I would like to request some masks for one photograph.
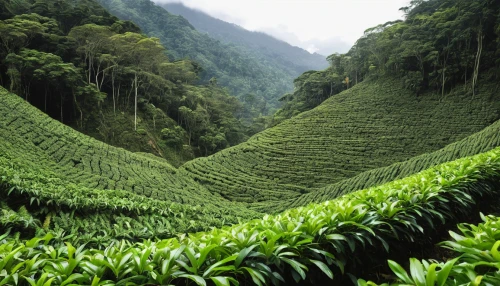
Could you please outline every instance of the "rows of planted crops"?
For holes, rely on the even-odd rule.
[[[103,249],[92,249],[72,244],[70,239],[53,243],[52,234],[48,233],[44,237],[23,241],[6,236],[0,250],[0,276],[4,284],[67,285],[74,283],[91,285],[196,284],[236,285],[242,283],[261,285],[289,284],[293,282],[317,284],[331,278],[342,286],[352,279],[361,278],[365,267],[362,254],[379,250],[378,259],[382,259],[396,245],[402,245],[412,243],[422,235],[471,214],[476,203],[488,204],[500,188],[500,147],[489,152],[443,164],[409,177],[374,188],[352,193],[334,200],[289,210],[275,216],[269,215],[230,227],[216,228],[211,231],[179,236],[171,239],[153,241],[149,240],[133,244],[125,240],[113,242]],[[412,262],[411,279],[421,279],[419,263]],[[438,267],[425,264],[422,268],[432,280],[431,268],[438,272]],[[399,278],[407,279],[400,267],[391,262]],[[496,259],[497,242],[490,248],[491,256]],[[478,267],[477,276],[483,275]]]
[[[356,176],[363,172],[382,167],[406,160],[418,155],[435,151],[481,130],[499,118],[500,102],[497,96],[486,92],[480,97],[472,98],[464,93],[463,87],[459,87],[444,98],[440,95],[426,94],[418,97],[402,88],[397,80],[388,80],[383,83],[362,83],[346,91],[331,98],[315,109],[299,115],[253,137],[249,141],[206,158],[200,158],[184,164],[181,171],[201,183],[211,191],[220,193],[230,200],[249,202],[281,201],[288,195],[293,200],[302,194]],[[459,157],[449,156],[453,160]]]
[[[11,144],[12,148],[5,146],[1,151],[10,151],[15,157],[11,160],[18,160],[23,159],[33,169],[37,168],[52,172],[51,177],[55,177],[91,188],[125,190],[138,194],[164,200],[182,203],[199,204],[206,200],[214,200],[209,193],[189,178],[179,175],[176,169],[170,165],[164,160],[151,158],[141,154],[132,153],[120,148],[116,148],[79,133],[72,129],[52,119],[14,94],[10,94],[1,88],[0,93],[0,112],[1,120],[0,131],[5,144]]]
[[[9,227],[27,234],[51,232],[58,233],[58,237],[78,237],[80,242],[92,243],[97,246],[107,242],[113,237],[138,241],[143,238],[169,238],[180,232],[189,232],[207,230],[213,227],[237,223],[239,218],[246,220],[259,217],[263,214],[248,211],[244,205],[230,202],[220,196],[212,194],[189,178],[178,174],[166,161],[128,152],[122,149],[112,147],[83,135],[51,119],[15,95],[0,90],[0,192],[0,228],[4,229]]]
[[[386,167],[379,168],[364,172],[356,176],[319,189],[303,195],[298,198],[282,201],[277,205],[275,201],[264,202],[258,205],[254,204],[253,208],[265,212],[282,211],[287,209],[306,205],[310,203],[330,200],[347,193],[358,190],[385,183],[408,176],[442,163],[488,151],[500,145],[500,121],[497,121],[483,130],[434,152],[414,157],[406,161],[396,163]]]

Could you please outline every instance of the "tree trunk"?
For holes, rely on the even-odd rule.
[[[445,68],[443,68],[442,77],[442,97],[444,97],[445,83],[445,78],[446,80],[445,75]]]
[[[116,100],[117,104],[119,104],[120,90],[121,86],[121,82],[120,81],[117,89]]]
[[[137,128],[137,100],[138,94],[137,77],[137,73],[135,73],[135,79],[134,77],[135,87],[135,92],[134,109],[134,129],[136,132]]]
[[[478,43],[478,48],[475,61],[474,68],[474,72],[472,82],[473,98],[475,95],[475,87],[477,83],[478,79],[479,72],[480,60],[482,52],[483,38],[482,29],[480,29],[478,33],[478,39],[477,37]]]
[[[81,107],[78,102],[75,94],[74,91],[72,91],[73,99],[76,107],[80,114],[80,128],[83,128],[83,112],[81,108]]]
[[[99,64],[97,68],[97,72],[95,72],[95,80],[96,86],[98,90],[99,92],[100,90],[99,77],[100,71],[101,73],[100,68],[101,64]]]
[[[111,75],[112,85],[112,93],[113,109],[114,115],[116,115],[116,107],[115,90],[115,75],[114,68]]]

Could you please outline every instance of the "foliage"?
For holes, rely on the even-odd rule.
[[[426,153],[412,158],[408,160],[396,163],[389,166],[370,170],[355,176],[321,188],[313,192],[304,195],[297,199],[286,202],[281,202],[278,208],[274,202],[263,203],[256,209],[264,212],[285,210],[291,208],[306,205],[313,202],[320,202],[332,199],[354,191],[382,184],[387,182],[405,177],[439,164],[490,150],[500,145],[500,121],[498,121],[483,130],[470,136],[449,145],[444,148],[431,153]]]
[[[304,73],[294,80],[295,89],[293,93],[285,95],[279,99],[283,102],[282,108],[275,113],[273,117],[273,123],[277,124],[300,113],[314,108],[333,95],[337,94],[349,87],[345,80],[339,76],[333,68],[329,68],[323,71],[310,71]]]
[[[207,230],[211,227],[238,222],[238,218],[247,219],[257,217],[261,214],[250,211],[243,205],[231,202],[209,192],[190,179],[183,176],[163,159],[142,154],[136,154],[110,146],[81,134],[53,120],[17,96],[1,90],[0,95],[0,113],[3,119],[0,124],[0,196],[5,216],[9,217],[22,207],[26,207],[26,215],[21,215],[13,221],[20,221],[14,225],[3,224],[3,227],[21,227],[24,221],[34,220],[26,226],[28,234],[41,231],[55,231],[82,238],[84,242],[91,240],[105,232],[106,236],[95,243],[99,244],[113,237],[135,240],[154,237],[171,237],[180,232]]]
[[[292,80],[297,74],[292,74],[289,69],[274,60],[269,60],[260,53],[234,44],[222,43],[206,34],[198,31],[187,20],[180,16],[172,15],[163,8],[148,0],[131,1],[127,0],[97,0],[117,17],[132,21],[141,27],[144,32],[151,36],[158,37],[169,50],[169,54],[172,59],[181,59],[188,58],[200,64],[203,69],[200,78],[202,82],[206,82],[215,77],[221,86],[228,87],[231,93],[241,100],[248,94],[252,94],[267,104],[261,110],[263,116],[272,114],[279,104],[278,99],[280,95],[293,89]],[[243,116],[250,119],[257,115],[248,113]]]
[[[443,98],[458,85],[463,85],[469,96],[477,96],[479,82],[498,82],[499,67],[498,55],[499,51],[498,34],[500,4],[493,0],[482,1],[462,0],[419,0],[410,2],[410,6],[401,8],[405,15],[405,20],[392,21],[367,29],[364,34],[346,54],[333,54],[327,57],[331,67],[321,72],[307,72],[298,78],[299,84],[293,94],[282,97],[286,104],[276,113],[275,120],[281,121],[318,105],[325,99],[337,93],[335,88],[328,89],[328,86],[343,86],[340,90],[353,86],[370,77],[375,78],[388,75],[400,79],[400,84],[417,96],[423,95],[428,90],[438,90]],[[312,81],[323,93],[314,88],[304,89],[302,82]],[[307,77],[307,81],[300,80]]]
[[[500,118],[500,101],[493,85],[482,84],[480,93],[474,99],[464,92],[462,86],[457,87],[445,99],[432,91],[418,98],[398,84],[398,79],[390,78],[363,82],[329,99],[323,104],[256,135],[246,142],[208,157],[194,160],[183,165],[180,171],[203,184],[209,190],[220,193],[231,200],[247,202],[268,213],[286,209],[288,204],[296,202],[295,206],[332,199],[342,193],[372,186],[395,179],[399,171],[398,166],[381,174],[374,171],[356,178],[360,174],[407,160],[415,156],[433,152],[482,130]],[[498,146],[498,139],[492,139],[489,145],[488,137],[498,138],[496,129],[491,129],[484,138],[477,138],[486,145],[478,145],[472,140],[450,151],[457,156],[438,156],[424,164],[420,162],[415,170],[410,164],[402,176],[406,176],[445,161],[460,158],[458,149],[471,150],[466,155],[473,155]],[[337,183],[341,185],[335,191],[327,186]]]
[[[312,54],[300,48],[291,45],[283,41],[274,38],[262,32],[248,31],[238,26],[212,17],[202,12],[187,7],[180,3],[159,4],[171,13],[183,16],[199,31],[217,39],[224,43],[228,43],[233,44],[245,53],[250,54],[254,60],[262,63],[266,63],[266,67],[271,68],[278,69],[282,71],[283,80],[290,86],[287,91],[291,91],[291,84],[294,78],[298,77],[302,73],[309,70],[320,70],[325,68],[329,65],[325,57],[318,54]],[[243,116],[249,119],[255,118],[260,114],[264,114],[269,107],[268,104],[273,108],[279,106],[275,98],[268,99],[255,94],[253,90],[248,94],[240,94],[239,97],[242,101],[245,108],[249,105],[248,98],[250,96],[264,104],[259,104],[259,109],[254,112],[250,110],[244,112]]]
[[[500,276],[498,271],[500,268],[500,255],[499,251],[500,241],[500,218],[493,216],[487,216],[481,215],[483,222],[477,225],[467,224],[461,224],[457,226],[461,233],[460,235],[450,230],[450,234],[453,240],[441,242],[441,245],[455,252],[458,257],[444,262],[422,260],[422,262],[414,258],[410,259],[410,275],[396,262],[389,260],[389,266],[398,278],[398,282],[389,284],[392,285],[420,285],[424,286],[439,285],[498,285],[500,282]],[[378,285],[373,282],[367,282],[361,279],[359,279],[359,286],[372,285]],[[380,285],[389,285],[388,283]]]
[[[165,49],[156,38],[140,34],[139,28],[130,22],[120,20],[112,16],[94,0],[63,1],[25,1],[26,10],[17,10],[18,15],[10,15],[8,19],[0,20],[0,56],[0,83],[11,91],[16,93],[51,116],[101,140],[135,151],[146,151],[172,160],[177,165],[196,156],[209,155],[219,150],[239,143],[247,139],[247,129],[238,118],[243,110],[240,103],[224,89],[215,85],[196,86],[201,68],[198,64],[186,59],[172,62],[168,59]],[[174,128],[179,124],[186,132],[181,145],[187,144],[190,151],[177,157],[167,153],[179,153],[179,147],[162,142],[161,129]],[[196,133],[179,111],[179,107],[196,110],[197,106],[202,106],[206,120],[197,123]],[[129,132],[121,136],[117,122],[126,124]],[[129,134],[136,135],[133,140],[141,144],[130,143]],[[133,132],[139,128],[145,131],[140,134]],[[251,124],[251,120],[245,120],[246,124]]]
[[[98,285],[102,283],[135,285],[140,284],[181,284],[189,281],[205,286],[209,280],[218,285],[239,285],[238,281],[252,281],[255,285],[278,284],[285,281],[315,279],[307,274],[315,270],[325,276],[340,282],[343,276],[355,270],[356,256],[368,249],[383,247],[387,252],[392,247],[386,242],[395,239],[401,243],[413,241],[424,229],[453,219],[458,214],[467,215],[478,198],[492,196],[498,186],[498,173],[500,169],[500,148],[486,153],[444,164],[407,178],[383,186],[354,193],[335,200],[290,210],[275,216],[267,215],[261,219],[232,226],[155,242],[149,240],[131,245],[125,241],[114,242],[102,250],[74,246],[68,242],[51,245],[52,234],[26,241],[11,239],[4,240],[0,253],[3,257],[1,266],[4,283],[23,283],[31,281],[40,281],[44,283],[65,284],[73,282]]]

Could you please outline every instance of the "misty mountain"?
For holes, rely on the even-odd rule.
[[[295,77],[308,70],[321,70],[327,67],[328,64],[324,56],[316,53],[312,54],[301,48],[291,45],[284,41],[275,38],[267,34],[260,32],[248,31],[240,26],[217,19],[201,11],[184,6],[182,3],[167,3],[160,5],[173,14],[182,16],[190,22],[198,31],[206,33],[210,36],[226,43],[231,43],[236,45],[255,55],[261,60],[271,63],[281,68],[292,71]]]

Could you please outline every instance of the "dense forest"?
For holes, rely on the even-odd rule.
[[[331,66],[325,70],[306,72],[294,81],[295,89],[293,93],[286,94],[279,99],[285,104],[275,115],[275,123],[315,107],[328,98],[359,83],[369,77],[393,76],[399,78],[404,87],[414,92],[418,96],[428,90],[439,91],[443,97],[456,85],[463,84],[465,89],[473,96],[477,93],[478,81],[495,82],[499,81],[500,55],[500,43],[498,39],[500,32],[500,2],[492,0],[478,1],[456,0],[411,0],[409,6],[399,9],[405,14],[405,20],[391,21],[366,30],[364,34],[346,54],[332,54],[327,58]]]
[[[250,121],[255,117],[273,114],[279,106],[279,98],[282,94],[293,90],[290,72],[273,61],[262,61],[262,54],[241,49],[238,45],[224,43],[196,30],[185,18],[171,14],[161,7],[148,0],[98,0],[103,6],[120,19],[133,21],[146,33],[151,36],[158,37],[164,45],[168,47],[170,57],[174,59],[189,58],[200,64],[203,70],[199,78],[204,82],[208,82],[211,78],[216,78],[219,84],[229,88],[230,92],[237,97],[249,107],[244,115]]]
[[[186,286],[289,285],[424,286],[500,286],[500,92],[498,79],[500,43],[500,2],[493,0],[414,0],[401,9],[406,18],[369,29],[346,55],[329,55],[330,67],[322,71],[307,71],[295,80],[295,91],[283,96],[284,107],[275,116],[275,125],[238,144],[258,128],[244,127],[245,107],[221,85],[219,77],[208,77],[203,62],[173,54],[161,29],[147,32],[143,25],[165,20],[187,22],[146,1],[113,1],[125,14],[142,22],[134,23],[111,15],[94,0],[0,0],[0,285],[182,285]],[[183,39],[188,30],[199,36],[192,27],[169,39]],[[219,41],[201,41],[197,49],[210,42],[221,48]],[[183,162],[200,154],[208,156]]]
[[[187,59],[172,61],[167,57],[168,52],[158,39],[145,36],[137,26],[131,22],[120,20],[110,14],[96,2],[91,0],[73,1],[27,1],[3,1],[0,26],[1,46],[0,76],[2,85],[55,118],[106,142],[127,148],[133,151],[146,151],[164,157],[177,164],[197,156],[205,156],[245,140],[247,135],[259,131],[244,126],[239,119],[244,111],[241,103],[220,86],[215,78],[202,85],[197,85],[203,68],[197,63]]]

